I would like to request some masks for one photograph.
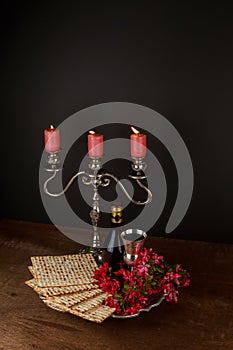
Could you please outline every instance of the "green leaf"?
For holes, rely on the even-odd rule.
[[[121,298],[121,295],[117,293],[116,292],[113,296],[115,299],[120,298]]]
[[[164,273],[164,270],[159,267],[157,267],[157,271],[161,273]]]
[[[148,292],[143,290],[141,290],[141,293],[146,295],[147,293],[148,295]]]
[[[124,288],[126,290],[131,289],[129,288],[133,288],[129,285],[125,285]]]
[[[147,282],[149,282],[153,280],[153,275],[152,275],[147,278]]]

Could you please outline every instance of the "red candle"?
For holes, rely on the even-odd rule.
[[[131,128],[134,133],[130,135],[131,145],[131,157],[134,158],[144,158],[146,154],[146,136],[145,134],[141,134],[138,130],[133,127],[131,127]]]
[[[98,134],[93,131],[89,131],[88,138],[88,152],[90,157],[94,157],[98,158],[103,156],[103,136],[102,134]]]
[[[50,127],[50,128],[44,130],[44,134],[45,150],[48,152],[55,152],[59,151],[60,147],[60,133],[59,129],[55,129],[52,124]]]

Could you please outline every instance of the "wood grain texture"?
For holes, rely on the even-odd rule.
[[[17,349],[21,350],[34,349],[70,350],[109,349],[147,349],[166,350],[170,349],[195,350],[232,350],[233,343],[233,246],[224,244],[208,243],[149,237],[145,245],[153,247],[169,261],[182,263],[191,273],[191,287],[181,290],[180,298],[177,304],[164,303],[147,313],[143,313],[137,318],[124,320],[109,318],[100,325],[89,322],[70,314],[59,313],[50,309],[41,302],[36,294],[28,287],[23,282],[31,277],[26,267],[30,264],[30,256],[46,254],[76,254],[81,246],[62,235],[55,227],[49,225],[11,221],[1,221],[0,226],[0,296],[1,300],[0,315],[0,350]]]

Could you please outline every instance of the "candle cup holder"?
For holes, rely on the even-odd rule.
[[[99,157],[90,157],[91,162],[90,162],[88,166],[91,170],[95,171],[99,171],[102,167],[102,165],[101,158]]]
[[[57,172],[62,170],[61,162],[59,153],[61,152],[59,151],[55,152],[48,152],[48,155],[46,163],[45,170],[49,172]]]
[[[121,237],[123,241],[125,250],[124,255],[124,260],[127,265],[132,269],[136,260],[137,260],[139,253],[142,249],[145,241],[147,237],[147,235],[144,231],[137,229],[129,229],[121,233]]]
[[[147,166],[145,162],[144,163],[144,158],[133,158],[132,157],[133,161],[131,165],[131,170],[128,176],[133,179],[140,180],[147,178],[144,172],[146,170]]]

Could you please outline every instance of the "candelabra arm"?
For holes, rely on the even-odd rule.
[[[65,193],[70,187],[76,178],[80,175],[86,174],[85,173],[85,171],[81,171],[75,174],[69,181],[65,187],[61,192],[57,193],[53,193],[49,192],[49,191],[47,187],[48,183],[53,180],[56,176],[57,172],[55,170],[53,174],[53,175],[46,180],[43,187],[44,188],[44,192],[48,195],[52,197],[58,197],[65,194]]]
[[[99,179],[102,180],[102,178],[106,177],[110,177],[111,178],[119,185],[123,192],[129,200],[133,203],[137,205],[145,205],[151,202],[152,200],[152,192],[144,185],[143,185],[139,179],[136,179],[137,184],[144,190],[146,191],[148,195],[147,200],[143,202],[134,200],[130,195],[123,184],[121,182],[117,177],[110,173],[104,173],[100,175],[99,174]]]
[[[152,192],[148,189],[150,188],[148,188],[143,184],[141,182],[138,178],[136,181],[139,186],[147,192],[148,196],[147,201],[144,202],[144,204],[146,204],[151,203],[152,199]]]

